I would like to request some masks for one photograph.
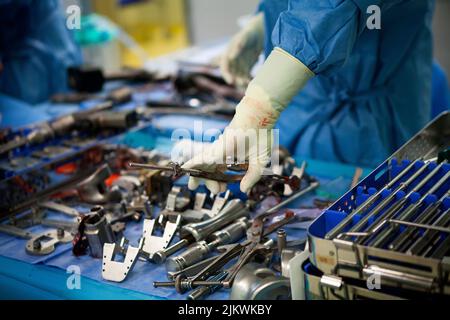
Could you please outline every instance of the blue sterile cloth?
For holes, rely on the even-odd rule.
[[[57,246],[57,249],[52,254],[45,256],[34,256],[28,255],[25,251],[25,244],[27,240],[19,239],[2,234],[0,240],[0,255],[6,257],[12,258],[32,264],[42,264],[59,268],[65,270],[72,265],[79,266],[82,276],[91,279],[107,284],[143,293],[153,298],[162,299],[183,299],[187,296],[177,294],[174,288],[153,288],[153,281],[168,281],[166,270],[164,265],[157,265],[144,261],[137,261],[133,269],[123,283],[114,283],[103,280],[101,275],[102,259],[94,259],[88,255],[76,257],[71,252],[71,244],[65,244]],[[138,240],[142,233],[142,223],[128,223],[125,231],[125,235],[130,241],[130,245],[137,245]],[[227,299],[229,294],[229,290],[220,290],[208,298],[213,299]],[[296,238],[305,236],[305,232],[301,230],[294,230],[287,229],[289,233],[289,240]],[[98,291],[97,298],[102,299],[104,294]],[[30,230],[36,231],[45,229],[37,227]]]
[[[52,254],[44,256],[33,256],[26,253],[25,246],[27,240],[14,237],[0,233],[0,298],[85,299],[184,299],[186,295],[180,295],[172,288],[153,288],[153,281],[167,281],[165,266],[142,261],[138,261],[123,283],[116,283],[103,280],[101,276],[101,260],[86,256],[76,257],[72,255],[70,243],[59,245]],[[224,129],[226,122],[209,118],[180,115],[160,115],[153,118],[149,124],[130,131],[110,140],[117,143],[123,143],[132,147],[142,147],[168,153],[174,142],[171,136],[174,129],[185,128],[196,141],[204,140],[202,136],[195,135],[194,120],[202,120],[203,131],[213,128]],[[10,99],[8,103],[9,108],[5,105],[0,105],[3,118],[2,127],[6,125],[15,128],[37,122],[51,119],[61,115],[92,106],[96,101],[92,101],[78,105],[68,105],[44,103],[32,106]],[[307,172],[320,180],[321,184],[318,194],[322,197],[335,197],[344,193],[349,187],[355,167],[307,159],[308,165]],[[154,93],[139,92],[134,94],[132,102],[121,105],[120,110],[134,107],[147,99],[163,99],[166,94],[163,89]],[[81,273],[81,290],[67,290],[66,281],[69,275],[66,273],[67,267],[72,265],[79,266]],[[139,238],[142,234],[142,223],[129,222],[124,233],[131,245],[137,245]],[[306,236],[304,230],[286,227],[289,240]],[[212,299],[228,299],[229,290],[223,289],[208,297]],[[294,209],[301,204],[311,204],[312,195],[289,206]],[[39,225],[28,230],[38,233],[46,230]],[[49,213],[48,218],[68,218],[55,213]],[[231,185],[230,188],[233,193],[238,195],[238,185]],[[186,184],[188,179],[180,179],[179,183]],[[298,164],[305,159],[296,159]],[[367,168],[363,174],[369,173]]]
[[[22,284],[14,284],[15,280],[5,276],[8,272],[3,268],[11,268],[11,260],[7,264],[0,259],[0,282],[2,286],[10,284],[14,292],[16,286],[23,288],[32,283],[36,290],[36,295],[40,298],[51,298],[54,290],[63,290],[57,296],[63,298],[102,298],[106,299],[115,298],[183,299],[186,295],[180,295],[172,288],[153,288],[153,281],[167,281],[165,266],[152,264],[144,261],[138,261],[124,282],[118,283],[104,281],[101,276],[101,260],[88,256],[74,257],[71,252],[71,244],[59,245],[53,254],[41,257],[28,255],[25,251],[26,240],[0,234],[0,256],[11,258],[42,267],[54,267],[49,270],[36,268],[31,271]],[[354,171],[354,167],[324,162],[309,160],[307,172],[320,180],[321,185],[316,193],[323,197],[336,197],[348,190]],[[119,138],[128,142],[132,140],[139,145],[139,140],[146,141],[153,136],[155,143],[154,147],[161,150],[171,150],[167,146],[174,142],[167,137],[160,136],[154,139],[159,130],[144,128],[137,131],[139,139],[136,138],[136,132],[127,134]],[[65,289],[65,282],[62,280],[69,276],[62,273],[71,265],[79,266],[82,277],[82,289],[79,293]],[[142,234],[142,223],[129,222],[124,233],[131,245],[137,245],[139,238]],[[305,237],[305,230],[286,227],[289,240]],[[37,289],[48,285],[48,279],[52,273],[58,279],[49,292],[42,292]],[[228,299],[229,290],[222,289],[209,297],[209,299]],[[309,196],[294,203],[289,207],[296,208],[302,204],[307,205],[311,204],[313,196]],[[45,229],[37,225],[29,230],[35,232],[40,232]],[[0,293],[0,297],[12,297],[11,288],[8,292]],[[237,185],[230,185],[232,192],[237,193],[238,189]],[[88,294],[84,290],[96,290],[96,294]],[[178,184],[186,184],[187,179],[180,179]],[[24,265],[16,266],[17,260],[13,265],[22,271]],[[296,159],[297,163],[301,163],[302,159]],[[368,173],[369,169],[365,169],[364,175]],[[117,288],[125,290],[116,292]],[[161,124],[166,120],[159,119]],[[49,218],[54,217],[50,213]]]
[[[79,257],[72,256],[71,243],[58,245],[54,253],[46,256],[33,256],[26,253],[25,248],[26,240],[13,237],[0,233],[0,256],[11,258],[31,264],[43,265],[58,268],[50,272],[58,273],[57,269],[65,271],[69,266],[74,265],[79,266],[82,277],[82,289],[84,282],[90,283],[88,279],[94,280],[104,285],[100,291],[87,298],[118,298],[129,298],[125,292],[115,295],[109,292],[111,286],[129,290],[139,293],[143,293],[145,298],[156,299],[184,299],[186,295],[180,295],[172,288],[153,288],[153,281],[168,281],[164,265],[157,265],[143,261],[138,261],[123,283],[108,282],[102,279],[101,272],[101,259],[95,259],[87,255]],[[124,233],[125,237],[130,240],[130,245],[137,245],[138,241],[142,234],[142,223],[129,222]],[[41,275],[49,270],[37,270],[27,282],[33,282],[36,287],[44,286],[48,278],[44,277],[40,279]],[[288,240],[305,237],[305,230],[291,228],[287,225]],[[209,297],[209,299],[228,299],[229,290],[222,289]],[[310,205],[314,195],[310,195],[289,206],[295,208],[303,204]],[[349,176],[345,174],[338,179],[343,189],[347,189],[351,180]],[[8,271],[4,269],[7,265],[2,262],[0,269],[0,284],[7,280],[4,275]],[[320,178],[321,188],[325,188],[336,179],[326,179]],[[35,226],[29,230],[37,233],[46,230],[40,226]],[[48,218],[61,218],[61,214],[49,213]],[[73,294],[70,298],[87,297],[84,295],[75,295],[76,291],[68,293]],[[11,293],[0,292],[0,297],[11,297]],[[59,296],[64,298],[68,295],[60,293]],[[40,297],[45,298],[47,297],[41,293]],[[59,290],[68,291],[64,287]],[[64,281],[59,286],[65,286]],[[53,298],[50,294],[47,298]],[[132,297],[143,298],[134,295]],[[93,286],[84,286],[89,288]]]

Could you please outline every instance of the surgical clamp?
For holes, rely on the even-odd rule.
[[[221,166],[223,169],[235,172],[227,174],[219,170],[214,172],[210,172],[197,169],[188,169],[182,168],[178,163],[170,163],[166,166],[155,165],[151,164],[145,164],[130,162],[129,165],[130,168],[139,168],[172,172],[175,178],[185,174],[194,177],[212,180],[220,182],[231,183],[241,181],[245,174],[236,173],[239,171],[246,170],[248,166],[247,164],[225,165]],[[282,180],[285,183],[289,185],[294,189],[298,189],[301,180],[295,175],[288,177],[272,173],[268,173],[264,176],[269,176],[273,178]]]

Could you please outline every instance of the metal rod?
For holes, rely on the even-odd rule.
[[[166,248],[166,249],[155,252],[152,257],[152,262],[156,263],[157,264],[162,264],[167,258],[167,257],[184,248],[188,246],[193,240],[194,239],[187,238],[183,239],[182,239],[176,243],[171,246]]]
[[[405,168],[393,179],[382,188],[371,196],[354,210],[354,211],[346,216],[341,222],[325,235],[325,239],[330,239],[334,238],[344,230],[353,219],[356,215],[361,213],[365,210],[377,200],[378,200],[384,191],[391,188],[411,170],[414,166],[421,160],[419,159],[411,163]]]
[[[418,191],[439,171],[440,167],[438,165],[431,173],[414,188],[403,198],[399,202],[395,204],[378,218],[372,225],[376,225],[377,221],[379,221],[383,219],[390,218],[399,212],[400,207],[403,206],[413,193]],[[400,220],[404,220],[404,218],[412,216],[412,212],[416,212],[422,205],[426,197],[431,194],[435,192],[447,181],[450,176],[450,170],[426,193],[415,203],[410,204],[406,209],[402,211]],[[386,237],[389,237],[390,232],[394,231],[395,226],[390,225],[384,232],[377,236],[377,240],[372,246],[377,246],[385,241]],[[366,238],[362,238],[358,239],[359,243],[363,242]],[[372,230],[375,228],[371,228],[368,230]]]
[[[416,228],[420,228],[437,231],[439,232],[450,233],[450,228],[436,226],[432,225],[428,225],[423,223],[418,223],[403,221],[392,219],[389,221],[392,223],[404,225]]]
[[[77,217],[81,214],[75,209],[65,205],[51,201],[47,201],[39,204],[39,207],[56,211],[72,217]]]
[[[431,247],[434,245],[429,245],[435,238],[439,238],[439,231],[430,229],[425,231],[423,235],[414,243],[411,246],[407,251],[408,254],[417,255],[424,251],[427,246]],[[446,226],[450,220],[450,216],[447,211],[440,215],[437,220],[433,224],[433,226],[442,227]]]
[[[447,235],[446,239],[443,240],[439,246],[430,256],[431,258],[438,259],[442,259],[448,252],[450,248],[450,235]],[[448,209],[442,214],[447,215],[449,215],[450,213],[450,209]]]
[[[395,203],[387,210],[377,218],[375,220],[369,228],[368,227],[366,233],[372,234],[372,232],[379,229],[380,223],[391,217],[400,210],[402,206],[406,203],[407,199],[406,196],[399,201]],[[367,240],[367,236],[362,236],[364,237],[359,237],[355,242],[360,244]]]
[[[190,293],[187,298],[189,300],[198,300],[204,298],[204,297],[213,293],[222,288],[222,287],[221,283],[220,285],[210,285],[197,288]],[[225,279],[228,273],[227,271],[223,271],[214,276],[207,280],[210,281],[218,281],[220,282]]]
[[[142,168],[156,170],[168,171],[173,172],[174,175],[178,176],[183,174],[187,174],[193,177],[208,179],[228,183],[240,181],[245,176],[242,174],[227,174],[220,171],[211,172],[195,169],[187,169],[183,168],[177,164],[173,164],[173,166],[162,166],[150,164],[144,164],[131,162],[127,165],[132,168]]]
[[[406,244],[415,240],[414,235],[417,230],[414,228],[421,226],[428,226],[423,224],[430,220],[438,213],[439,213],[438,209],[439,205],[435,203],[427,207],[420,215],[420,216],[415,219],[417,221],[411,222],[407,221],[393,220],[392,222],[400,225],[404,225],[408,227],[415,227],[413,228],[408,228],[405,230],[396,238],[390,243],[388,247],[390,250],[403,251],[402,248],[405,248]]]
[[[14,236],[26,239],[31,239],[34,235],[30,232],[20,228],[13,226],[8,225],[0,224],[0,232]]]
[[[359,232],[362,227],[367,224],[370,218],[376,215],[390,203],[395,197],[398,192],[403,190],[406,188],[422,174],[430,165],[423,165],[414,173],[412,175],[408,180],[398,186],[398,188],[387,196],[374,208],[367,214],[355,225],[350,229],[350,232]],[[440,168],[442,164],[437,167],[424,179],[419,183],[421,186],[425,184],[424,181],[428,181]],[[415,190],[421,189],[416,187],[413,189]]]
[[[301,189],[287,198],[276,205],[272,207],[263,213],[264,215],[268,215],[276,212],[285,206],[289,204],[300,197],[311,191],[315,189],[319,186],[319,182],[315,181],[312,181],[309,186],[303,189]]]
[[[374,246],[381,247],[385,245],[390,235],[392,237],[393,233],[399,228],[398,224],[392,225],[385,229],[385,235],[381,236],[377,242],[373,244]],[[422,205],[413,204],[408,207],[398,219],[402,221],[409,221],[418,211]],[[437,202],[429,204],[422,212],[422,216],[423,215],[433,214],[438,208],[442,202],[449,194],[448,192],[442,196]],[[410,235],[411,231],[405,230],[404,233],[398,236],[405,239]],[[419,202],[424,200],[428,194],[426,194],[417,202]],[[402,240],[393,240],[396,241],[404,241]],[[435,185],[435,187],[439,187],[439,185]]]
[[[397,225],[392,225],[392,224],[380,232],[377,236],[373,238],[371,244],[370,242],[370,246],[377,247],[383,247],[389,239],[389,238],[393,236],[393,233],[400,227]],[[414,205],[415,204],[411,204],[407,209],[403,210],[398,218],[399,220],[403,221],[407,221],[415,215],[419,209],[419,207]]]
[[[278,254],[280,257],[281,259],[281,253],[286,247],[286,236],[287,238],[286,231],[283,229],[279,229],[277,232],[277,244]]]
[[[174,167],[172,166],[164,166],[153,164],[147,164],[130,162],[128,165],[131,168],[136,168],[147,169],[165,171],[169,171],[175,173]],[[183,168],[182,170],[181,168],[181,173],[192,174],[192,173],[197,174],[201,173],[202,171],[195,169],[187,169]]]
[[[168,278],[172,280],[176,278],[177,276],[182,275],[188,277],[192,277],[199,273],[201,271],[216,259],[216,255],[211,257],[207,258],[197,263],[182,270],[174,272],[170,271],[168,271]]]

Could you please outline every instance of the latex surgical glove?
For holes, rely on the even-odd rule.
[[[255,77],[248,86],[244,97],[236,108],[236,112],[231,122],[222,135],[202,152],[184,164],[182,168],[193,168],[211,172],[226,170],[225,163],[244,162],[248,163],[248,169],[240,184],[240,191],[247,193],[260,178],[266,166],[270,159],[273,139],[273,128],[280,114],[299,91],[314,74],[303,63],[280,48],[275,48],[269,56]],[[214,194],[225,191],[226,185],[217,181],[205,180],[206,187]],[[192,190],[198,187],[200,179],[191,177],[188,186]]]
[[[222,74],[227,83],[243,87],[247,86],[250,80],[250,73],[263,49],[264,43],[264,38],[263,13],[259,13],[253,17],[243,29],[233,37],[224,54],[221,59],[220,66]]]

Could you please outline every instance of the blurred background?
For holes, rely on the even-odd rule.
[[[143,52],[138,52],[142,48],[149,58],[155,58],[191,46],[206,45],[213,42],[222,41],[235,33],[246,16],[254,12],[259,2],[258,0],[110,0],[62,0],[63,8],[75,4],[80,6],[84,25],[91,23],[98,22],[93,14],[99,15],[108,19],[119,27],[135,40],[140,49],[130,50],[130,43],[126,41],[121,41],[112,29],[105,27],[95,31],[91,28],[82,28],[78,34],[77,39],[83,47],[84,60],[109,70],[116,68],[120,65],[140,66]],[[446,71],[448,77],[450,74],[450,21],[447,16],[450,12],[450,0],[437,0],[433,25],[435,44],[435,58]]]
[[[144,52],[150,58],[154,58],[174,52],[191,46],[202,45],[223,40],[234,34],[239,28],[239,21],[256,10],[259,0],[229,0],[225,1],[217,0],[61,0],[64,10],[71,5],[78,5],[81,9],[82,17],[82,29],[76,32],[76,38],[83,48],[83,57],[85,62],[102,67],[108,71],[118,68],[120,65],[135,66],[141,65]],[[124,39],[123,34],[130,37]],[[133,39],[136,43],[128,41]]]

